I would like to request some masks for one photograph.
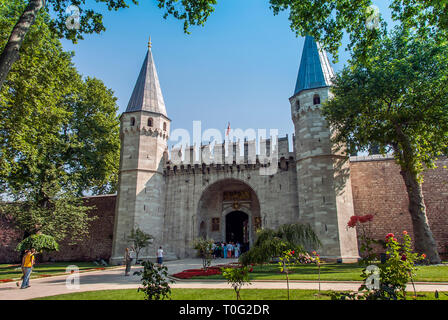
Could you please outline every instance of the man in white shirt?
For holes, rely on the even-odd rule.
[[[163,261],[163,250],[161,246],[160,246],[157,252],[157,263],[160,265],[162,265]]]

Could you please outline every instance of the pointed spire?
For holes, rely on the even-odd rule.
[[[149,38],[148,46],[148,50],[132,94],[127,107],[126,112],[147,111],[161,114],[166,116],[166,109],[158,78],[157,72],[151,50],[151,38]]]
[[[323,87],[331,86],[331,80],[334,76],[334,72],[331,66],[326,53],[314,39],[312,36],[306,36],[297,80],[294,95],[304,90]]]

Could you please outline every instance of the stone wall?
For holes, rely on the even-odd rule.
[[[179,213],[184,212],[180,220],[166,219],[165,236],[176,240],[175,246],[169,249],[181,257],[186,248],[180,248],[182,243],[187,243],[192,229],[192,216],[196,215],[202,192],[210,185],[223,179],[236,179],[247,184],[255,191],[260,202],[260,214],[268,219],[262,221],[264,226],[272,228],[293,218],[297,213],[297,207],[293,203],[293,199],[297,196],[294,187],[295,183],[295,166],[291,166],[284,171],[279,169],[279,173],[263,183],[255,170],[231,171],[227,168],[219,173],[215,171],[203,176],[201,172],[194,175],[183,175],[181,171],[176,175],[167,176],[169,193],[167,197],[168,209]],[[405,187],[398,167],[392,159],[372,158],[351,158],[351,182],[354,204],[354,211],[356,215],[374,214],[374,220],[371,227],[372,237],[382,240],[387,233],[392,232],[399,235],[406,229],[413,237],[411,221],[407,208],[408,200]],[[43,256],[47,261],[50,257],[56,260],[88,261],[98,258],[108,259],[111,254],[116,195],[85,198],[88,204],[93,204],[98,208],[91,213],[99,218],[91,223],[89,238],[81,244],[73,246],[62,244],[60,252]],[[437,242],[439,251],[445,259],[447,258],[448,234],[448,170],[442,167],[448,164],[448,160],[441,160],[438,169],[426,171],[423,187],[429,222]],[[20,259],[14,250],[23,235],[13,228],[13,222],[0,216],[0,263],[16,262]],[[283,218],[276,214],[274,203],[280,201],[286,214]]]
[[[412,224],[408,208],[408,198],[399,167],[393,159],[383,159],[379,157],[377,159],[357,157],[351,160],[351,176],[355,215],[373,214],[374,218],[370,231],[373,239],[384,239],[385,235],[390,232],[400,236],[405,229],[413,239]],[[437,162],[438,169],[425,171],[423,189],[429,224],[438,245],[438,250],[442,257],[447,258],[448,244],[448,170],[443,167],[448,165],[448,159]]]
[[[18,261],[20,259],[18,253],[14,250],[22,237],[22,232],[14,228],[14,222],[8,217],[3,216],[5,215],[0,215],[0,263],[9,263]]]
[[[66,242],[60,243],[60,251],[39,256],[39,261],[47,261],[51,259],[57,261],[90,261],[101,258],[107,261],[111,255],[116,195],[105,195],[107,196],[89,197],[84,198],[87,206],[94,206],[97,208],[90,212],[90,216],[95,216],[98,218],[90,223],[89,236],[84,241],[76,245],[70,245]],[[0,263],[16,263],[20,261],[20,255],[14,250],[23,237],[23,233],[16,230],[13,226],[13,221],[0,215]]]

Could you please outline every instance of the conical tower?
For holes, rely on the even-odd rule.
[[[358,257],[357,237],[355,229],[347,229],[347,222],[354,213],[350,177],[350,170],[347,155],[342,151],[336,151],[331,142],[331,130],[321,113],[322,103],[331,98],[331,83],[334,73],[326,54],[315,41],[312,37],[306,36],[294,94],[290,99],[292,117],[295,128],[295,144],[298,196],[300,222],[309,223],[314,229],[322,243],[321,256],[328,259],[341,260],[345,262],[357,261]]]
[[[119,181],[117,195],[114,236],[111,263],[122,262],[125,248],[131,245],[129,237],[133,229],[139,228],[154,237],[153,244],[141,253],[141,258],[149,257],[155,254],[156,248],[162,244],[165,203],[165,182],[163,174],[163,163],[167,148],[167,142],[170,130],[170,120],[167,116],[166,109],[151,49],[151,41],[149,41],[147,53],[126,110],[121,116],[121,126],[120,130],[121,146]]]

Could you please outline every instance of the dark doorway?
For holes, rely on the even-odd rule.
[[[248,235],[248,216],[246,213],[239,211],[235,211],[230,213],[226,215],[226,242],[231,242],[243,244],[249,242]]]

